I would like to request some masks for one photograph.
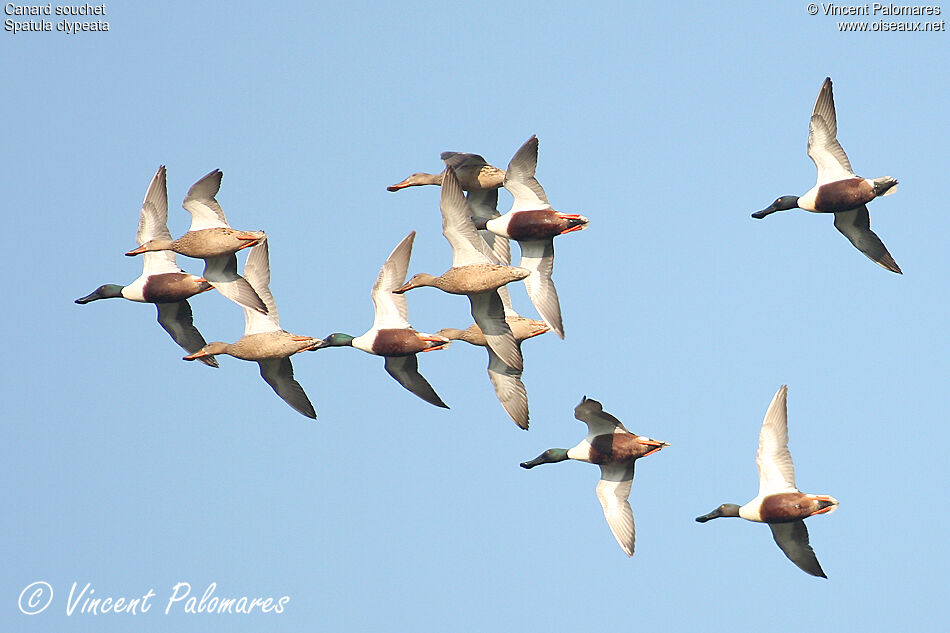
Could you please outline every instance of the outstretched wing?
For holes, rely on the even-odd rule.
[[[847,211],[834,213],[834,225],[856,248],[877,264],[895,273],[902,274],[902,271],[881,240],[870,228],[869,214],[865,204],[860,207]]]
[[[428,382],[418,371],[418,362],[415,354],[405,356],[391,357],[385,357],[385,369],[395,380],[405,388],[427,402],[435,406],[443,408],[449,408],[441,399]]]
[[[262,377],[283,400],[298,412],[312,419],[316,419],[316,413],[309,399],[300,384],[295,380],[292,366],[289,356],[284,358],[259,361],[260,371]]]
[[[521,267],[528,269],[531,273],[524,281],[529,296],[536,310],[561,339],[565,338],[558,295],[552,278],[554,257],[554,245],[553,240],[520,241],[522,252]]]
[[[593,399],[587,398],[585,395],[582,400],[575,408],[574,412],[575,418],[587,424],[590,436],[610,434],[618,432],[629,432],[619,419],[604,411],[601,403]]]
[[[499,263],[483,238],[478,234],[471,216],[470,208],[454,172],[451,168],[446,168],[443,178],[440,205],[443,223],[443,233],[453,249],[453,267],[489,263]]]
[[[407,300],[404,294],[394,294],[392,291],[404,285],[416,232],[412,231],[393,250],[383,265],[372,290],[371,294],[375,309],[375,317],[372,330],[387,329],[410,329]]]
[[[538,140],[536,136],[531,136],[514,155],[509,163],[503,185],[512,195],[514,199],[511,211],[551,209],[547,197],[542,187],[535,177],[538,157]]]
[[[798,520],[793,522],[769,524],[775,542],[795,565],[810,575],[827,578],[820,565],[814,552],[809,543],[808,531],[803,520]]]
[[[529,425],[529,412],[527,395],[525,386],[522,381],[522,371],[513,369],[507,365],[488,346],[487,350],[489,358],[488,373],[494,388],[496,396],[511,419],[521,428],[527,430]]]
[[[189,190],[183,202],[183,206],[192,216],[191,232],[209,228],[229,227],[223,211],[215,197],[220,187],[223,173],[219,170],[214,170],[195,183]]]
[[[818,95],[810,122],[807,151],[817,168],[817,185],[855,177],[850,161],[836,138],[837,130],[836,116],[830,78],[826,78]]]
[[[159,323],[178,345],[184,349],[191,355],[206,346],[206,342],[204,338],[193,324],[193,314],[190,305],[186,300],[173,303],[156,303],[158,315],[157,319]],[[212,355],[198,358],[201,362],[213,367],[218,367],[218,362]]]
[[[787,386],[782,385],[775,394],[767,411],[761,428],[756,461],[760,476],[759,497],[775,493],[796,491],[794,468],[791,455],[788,449],[787,414]]]
[[[601,466],[602,477],[596,488],[597,496],[602,506],[606,520],[616,540],[625,553],[629,556],[633,556],[635,543],[635,529],[633,513],[628,499],[634,474],[634,465],[632,461],[622,464],[609,464]]]
[[[136,237],[137,243],[141,245],[153,239],[164,239],[171,240],[171,235],[167,227],[167,197],[166,170],[164,165],[159,167],[150,184],[141,208]],[[175,252],[170,250],[145,252],[143,266],[143,274],[150,275],[181,271],[177,264]]]

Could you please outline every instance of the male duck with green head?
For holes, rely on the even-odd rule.
[[[569,459],[597,464],[601,469],[601,479],[595,489],[611,531],[620,546],[628,556],[634,555],[635,529],[632,510],[628,500],[634,474],[634,462],[638,459],[654,453],[669,445],[668,443],[630,433],[619,420],[605,411],[600,403],[586,397],[575,407],[575,417],[587,424],[589,432],[585,439],[571,449],[552,448],[546,451],[536,458],[520,464],[523,468],[530,469],[541,464],[561,462]]]
[[[372,294],[375,310],[375,318],[372,328],[360,337],[338,332],[329,335],[316,348],[352,346],[368,353],[385,357],[385,370],[405,388],[427,402],[439,407],[448,408],[419,371],[416,353],[444,348],[450,342],[447,338],[415,331],[409,324],[407,300],[404,295],[392,293],[405,282],[415,234],[413,230],[396,247],[384,263],[373,287]]]
[[[788,448],[787,413],[787,388],[784,384],[777,391],[767,411],[761,428],[756,461],[760,476],[759,492],[756,498],[742,506],[730,503],[721,505],[710,513],[696,518],[697,522],[704,523],[719,517],[740,517],[750,521],[767,523],[771,529],[775,542],[792,562],[805,572],[814,576],[826,577],[809,542],[808,532],[803,519],[813,515],[834,512],[839,502],[831,496],[801,493],[796,487],[793,462]]]
[[[752,214],[752,218],[761,219],[774,212],[798,208],[814,212],[834,214],[834,225],[859,250],[874,262],[891,271],[900,274],[901,270],[880,239],[870,228],[869,216],[866,204],[878,197],[896,192],[897,180],[891,177],[867,179],[856,176],[848,158],[836,137],[837,128],[831,78],[826,78],[817,97],[810,123],[807,152],[817,167],[817,185],[801,196],[781,196],[767,208]]]

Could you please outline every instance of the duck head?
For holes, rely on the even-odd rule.
[[[328,336],[320,343],[311,348],[313,350],[329,347],[346,346],[351,346],[355,337],[344,333],[333,333]]]
[[[211,357],[218,354],[227,354],[228,344],[223,342],[213,342],[207,344],[198,351],[183,357],[183,360],[190,361]]]
[[[558,448],[553,448],[546,451],[534,459],[529,461],[523,462],[519,465],[523,468],[530,469],[540,464],[551,463],[555,463],[567,460],[568,458],[567,454],[569,450]]]
[[[795,208],[798,208],[798,203],[799,197],[790,195],[788,196],[783,196],[778,198],[767,208],[752,214],[752,218],[761,219],[768,215],[777,211],[788,210]]]
[[[133,256],[149,252],[165,250],[169,250],[171,247],[173,242],[172,240],[157,238],[144,243],[137,248],[125,253],[126,256]]]
[[[425,286],[434,286],[437,278],[432,275],[425,273],[418,273],[411,278],[405,285],[392,291],[395,294],[402,294],[414,288]]]
[[[75,300],[75,303],[80,304],[85,304],[99,299],[112,298],[118,298],[122,297],[121,291],[122,291],[124,287],[116,284],[104,284],[88,295]]]
[[[431,174],[422,172],[418,172],[412,174],[401,182],[387,187],[387,191],[394,192],[407,187],[426,185],[441,185],[442,179],[442,174]]]
[[[729,503],[731,504],[723,504],[711,512],[705,515],[696,518],[696,522],[704,523],[715,518],[726,517],[739,517],[739,505]]]

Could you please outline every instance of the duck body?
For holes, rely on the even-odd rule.
[[[234,343],[227,344],[223,351],[214,353],[224,353],[236,358],[249,361],[260,361],[286,358],[297,353],[308,350],[321,343],[321,339],[293,334],[283,330],[274,331],[251,334],[243,336]]]
[[[506,315],[506,320],[517,343],[520,343],[527,339],[547,332],[549,328],[546,323],[517,315]],[[464,330],[446,328],[439,330],[438,334],[453,340],[460,340],[476,346],[487,347],[487,340],[484,334],[477,324],[473,324]]]
[[[587,424],[589,433],[580,443],[569,449],[549,449],[533,460],[521,463],[521,467],[529,469],[541,464],[572,460],[596,464],[601,467],[601,479],[596,488],[596,494],[602,506],[606,520],[618,544],[628,556],[633,556],[635,543],[635,529],[632,509],[628,500],[632,485],[636,460],[656,452],[669,445],[668,443],[630,433],[619,420],[605,411],[600,403],[586,397],[575,408],[575,417]]]
[[[559,213],[551,209],[536,209],[511,212],[493,219],[488,220],[485,224],[486,229],[497,235],[520,241],[551,240],[556,236],[585,228],[588,222],[587,218],[577,215]]]
[[[388,357],[395,357],[412,355],[425,351],[441,348],[447,343],[447,339],[417,332],[410,328],[385,328],[353,338],[352,346],[374,355]]]
[[[831,511],[838,501],[825,495],[811,495],[796,491],[765,495],[752,500],[739,508],[739,517],[751,521],[765,523],[780,523],[796,521],[818,514]]]
[[[252,247],[260,243],[267,235],[262,231],[242,231],[227,227],[215,227],[193,231],[189,231],[175,240],[153,240],[125,254],[130,255],[135,255],[140,253],[164,250],[169,250],[185,256],[200,259],[205,259],[229,256],[245,248]]]
[[[852,210],[866,204],[881,195],[886,195],[897,182],[891,178],[884,178],[875,180],[855,177],[819,185],[817,185],[799,198],[798,207],[805,210],[822,213],[835,213]]]
[[[125,286],[114,284],[104,284],[88,295],[74,301],[79,304],[83,304],[100,299],[111,298],[122,298],[141,303],[175,303],[186,300],[195,295],[211,289],[211,285],[202,278],[188,273],[180,272],[170,273],[144,274],[131,283]]]
[[[599,465],[621,464],[632,461],[656,451],[666,445],[650,438],[646,438],[627,432],[590,435],[567,452],[567,458]]]
[[[185,272],[163,273],[140,277],[122,289],[122,297],[133,301],[149,303],[175,303],[212,289],[211,284],[202,278]]]
[[[466,192],[496,189],[501,188],[505,175],[505,171],[488,164],[482,156],[476,154],[446,151],[442,153],[440,157],[446,165],[454,169],[461,188]],[[441,185],[443,174],[431,174],[423,172],[418,172],[411,175],[399,183],[390,186],[386,189],[392,192],[412,186]]]
[[[393,291],[399,294],[403,293],[413,288],[427,286],[435,287],[447,293],[459,295],[471,295],[492,292],[509,283],[524,279],[530,275],[530,271],[519,267],[514,267],[497,264],[474,264],[450,268],[441,275],[437,277],[423,273],[415,275],[408,283]]]

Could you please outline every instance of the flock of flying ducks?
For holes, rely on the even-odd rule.
[[[105,284],[75,303],[118,297],[157,305],[159,323],[188,354],[183,358],[218,367],[216,356],[224,354],[259,363],[261,376],[286,403],[305,416],[316,418],[314,407],[294,375],[290,357],[297,353],[347,345],[384,358],[385,370],[406,389],[432,405],[448,408],[418,369],[417,353],[442,349],[454,339],[487,348],[488,373],[499,402],[517,426],[527,430],[529,421],[527,394],[522,379],[521,342],[551,330],[564,339],[560,305],[552,277],[555,237],[587,228],[587,217],[554,211],[536,177],[539,141],[533,135],[514,155],[505,171],[492,166],[477,154],[443,152],[444,171],[438,174],[416,173],[388,188],[391,192],[417,185],[440,185],[443,233],[453,250],[452,266],[439,276],[419,272],[406,282],[415,231],[408,234],[386,258],[371,292],[376,314],[371,329],[359,336],[336,332],[322,339],[289,333],[280,327],[277,308],[271,292],[268,242],[265,232],[232,229],[216,199],[223,174],[216,169],[191,186],[182,205],[193,217],[189,231],[174,241],[167,227],[166,167],[161,166],[152,179],[141,207],[136,247],[125,255],[144,255],[143,274],[129,285]],[[889,177],[866,179],[856,176],[838,140],[831,80],[827,77],[816,100],[809,127],[808,154],[818,169],[817,185],[801,196],[783,196],[752,217],[761,219],[773,212],[795,208],[834,215],[834,226],[871,260],[898,274],[901,269],[871,228],[866,203],[895,191],[897,181]],[[756,462],[760,473],[759,495],[743,506],[725,504],[695,520],[705,522],[718,517],[739,517],[769,524],[777,544],[791,561],[810,575],[825,576],[810,545],[803,518],[833,511],[839,503],[832,496],[801,493],[796,487],[787,434],[787,389],[783,384],[773,398],[761,428]],[[596,401],[585,397],[575,409],[575,417],[588,425],[588,436],[571,449],[551,449],[520,465],[525,468],[572,459],[600,465],[601,478],[596,491],[612,534],[628,557],[634,553],[635,529],[629,500],[635,461],[669,445],[631,432]],[[469,298],[474,324],[463,330],[447,328],[431,335],[411,328],[405,292],[425,285]],[[245,334],[235,343],[207,342],[194,326],[188,298],[213,288],[242,307],[245,317]],[[513,309],[506,285],[522,280],[542,321],[521,316]],[[176,253],[205,261],[201,277],[186,273],[177,266]],[[507,189],[514,198],[511,210],[502,215],[496,210],[499,187]],[[510,239],[519,242],[522,253],[520,266],[511,266]],[[250,248],[242,273],[238,274],[236,252]]]

